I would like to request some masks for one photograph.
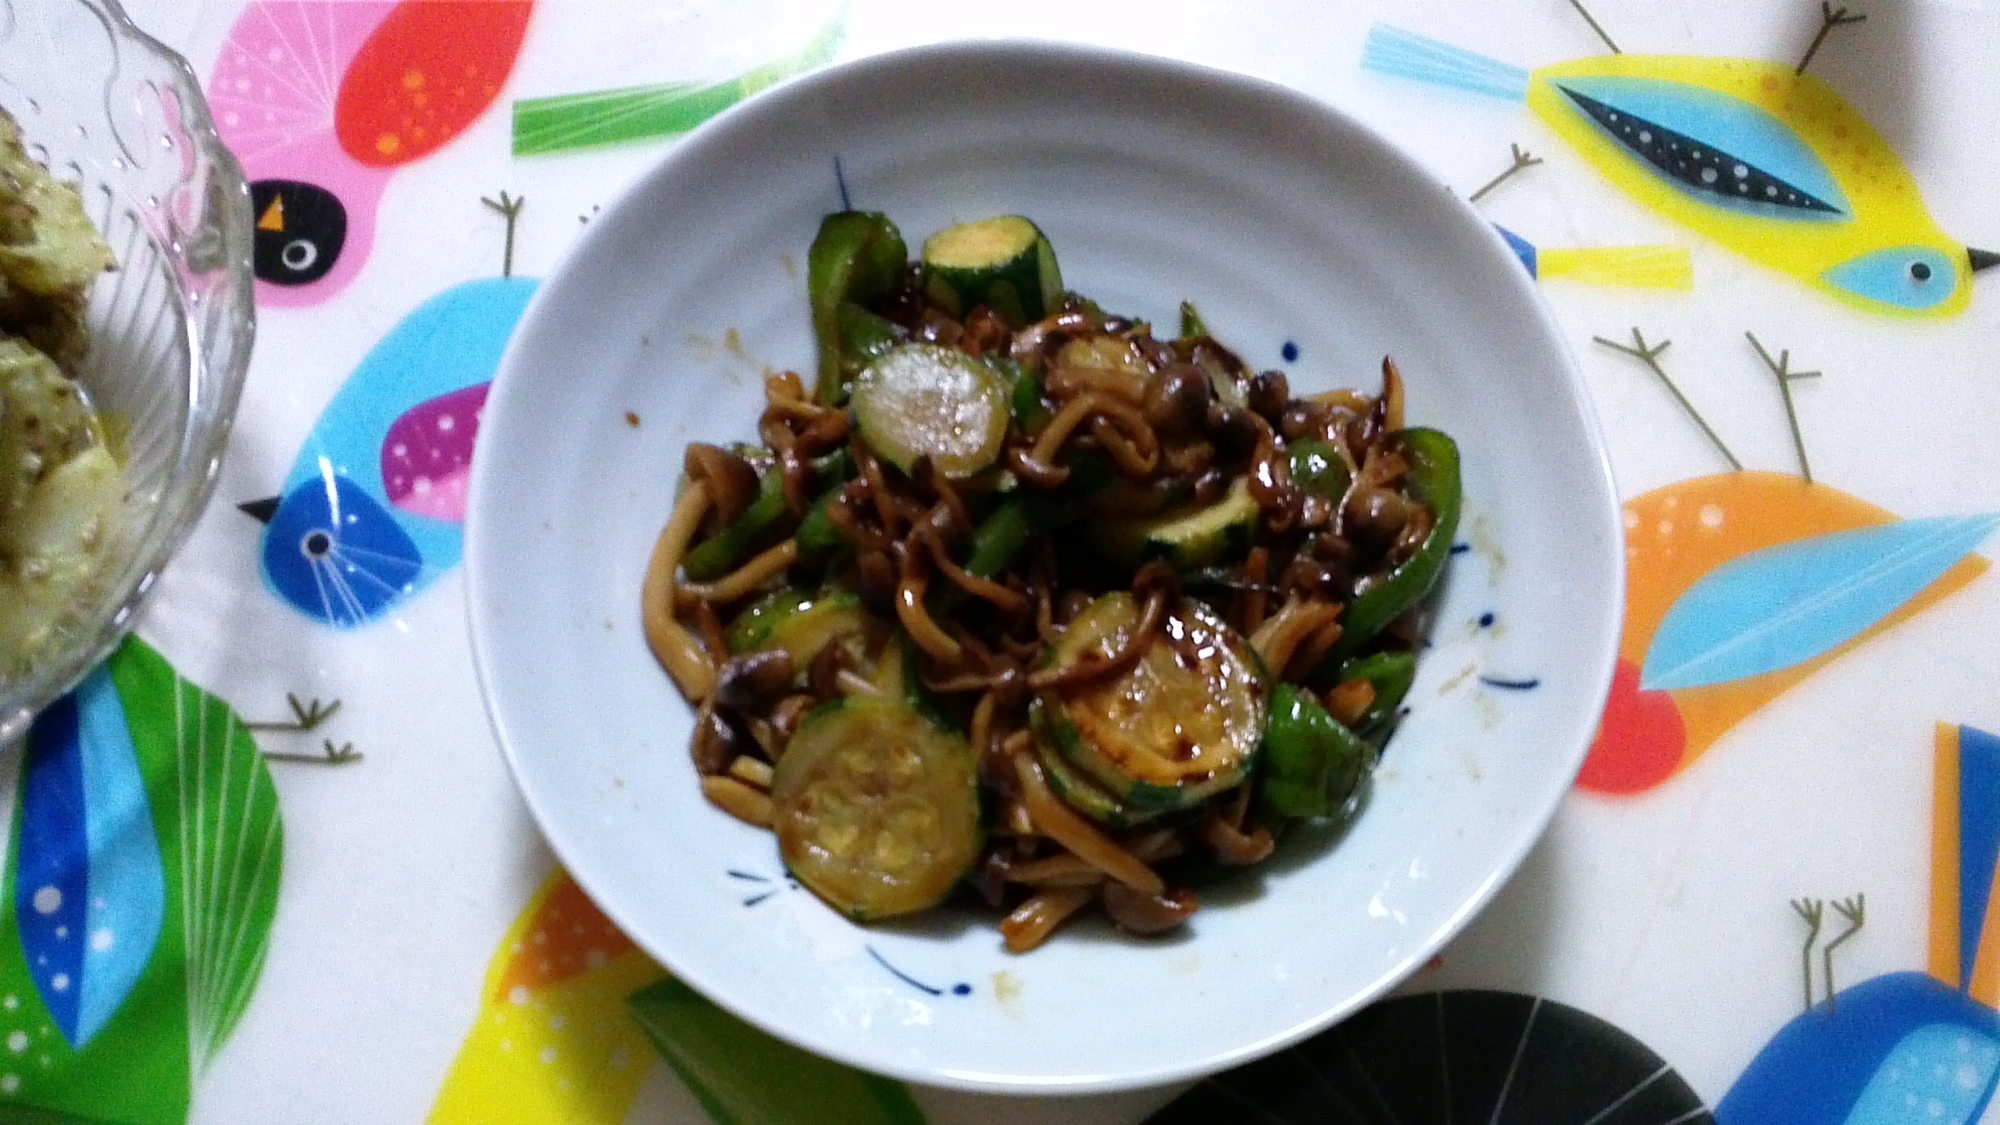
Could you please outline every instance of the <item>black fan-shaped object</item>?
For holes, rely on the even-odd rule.
[[[1499,991],[1453,991],[1390,999],[1294,1048],[1202,1082],[1150,1119],[1148,1125],[1573,1125],[1715,1125],[1706,1107],[1671,1067],[1645,1045],[1602,1019],[1551,1000]]]

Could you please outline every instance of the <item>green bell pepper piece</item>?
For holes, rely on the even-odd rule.
[[[1307,439],[1293,443],[1289,449],[1289,469],[1292,482],[1306,492],[1336,502],[1343,498],[1351,482],[1351,475],[1346,460],[1327,442]]]
[[[1318,667],[1321,677],[1361,652],[1383,628],[1421,601],[1441,577],[1453,543],[1462,508],[1459,454],[1453,439],[1436,430],[1418,428],[1399,431],[1388,438],[1411,463],[1405,490],[1431,509],[1435,523],[1415,553],[1376,584],[1351,601],[1342,616],[1343,634]]]
[[[1289,684],[1281,684],[1272,692],[1271,707],[1260,755],[1263,778],[1260,800],[1263,812],[1279,817],[1326,817],[1339,814],[1374,760],[1374,749],[1358,735],[1330,717],[1308,692]]]
[[[1191,302],[1183,301],[1179,308],[1179,339],[1186,340],[1211,335],[1203,319]]]
[[[683,562],[687,580],[694,582],[712,581],[726,575],[757,552],[780,540],[788,524],[788,511],[783,493],[781,475],[773,470],[760,479],[758,495],[733,522],[722,528],[688,552]]]
[[[809,508],[794,535],[801,561],[813,564],[825,564],[839,555],[846,546],[846,541],[834,525],[828,514],[828,508],[841,492],[843,484],[836,484],[821,493]]]
[[[856,302],[849,301],[839,304],[836,316],[842,347],[841,355],[842,381],[848,382],[872,361],[909,338],[909,333],[901,326],[868,310]]]
[[[758,495],[736,519],[691,549],[682,563],[688,581],[705,582],[721,578],[761,551],[782,540],[794,527],[783,492],[782,474],[773,468],[760,479]],[[817,480],[836,486],[852,477],[854,470],[852,455],[843,447],[812,461]]]
[[[1368,682],[1374,693],[1373,699],[1353,728],[1371,742],[1381,746],[1395,721],[1397,710],[1408,692],[1414,678],[1416,661],[1413,653],[1402,651],[1384,651],[1348,660],[1340,666],[1337,681],[1343,683],[1359,680]]]
[[[963,568],[975,577],[990,578],[1010,565],[1027,543],[1032,529],[1027,504],[1010,498],[998,506],[974,529],[971,549]],[[928,607],[933,615],[944,613],[961,603],[966,596],[961,588],[945,580],[933,584]]]
[[[863,306],[891,292],[907,263],[907,246],[895,225],[881,213],[846,211],[826,215],[808,253],[808,293],[818,351],[817,399],[832,404],[844,398],[849,378],[842,369],[850,344],[843,332],[841,309],[847,303]]]
[[[1042,380],[1040,374],[1026,369],[1010,360],[990,360],[991,365],[1011,382],[1011,389],[1009,408],[1014,425],[1024,434],[1034,433],[1052,417],[1052,413],[1042,399]]]
[[[974,531],[972,549],[964,568],[975,577],[990,578],[1007,567],[1026,544],[1031,530],[1025,505],[1011,500],[1002,504],[984,519]]]

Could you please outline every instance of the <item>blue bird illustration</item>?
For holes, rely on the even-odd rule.
[[[2000,927],[1988,926],[1996,871],[2000,869],[2000,738],[1973,728],[1940,724],[1936,736],[1933,810],[1930,961],[1927,972],[1893,972],[1837,992],[1828,978],[1824,1002],[1811,1004],[1810,945],[1817,932],[1817,904],[1799,907],[1814,927],[1806,946],[1807,1009],[1781,1029],[1758,1054],[1714,1110],[1720,1124],[1893,1125],[1914,1122],[1967,1125],[1980,1119],[2000,1079]],[[1861,921],[1858,897],[1849,909],[1850,931]]]
[[[508,218],[508,261],[502,277],[461,283],[428,300],[404,318],[365,356],[314,425],[277,496],[239,504],[239,509],[265,523],[260,549],[262,574],[268,589],[296,610],[323,624],[349,629],[371,622],[454,567],[461,557],[464,508],[472,454],[487,390],[502,353],[538,282],[510,276],[513,227],[521,202],[502,193],[500,202],[487,201]]]

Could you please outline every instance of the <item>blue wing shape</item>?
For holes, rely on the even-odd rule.
[[[428,300],[403,318],[361,361],[315,423],[283,486],[286,493],[322,476],[322,461],[375,498],[387,502],[379,461],[382,442],[397,419],[417,404],[492,379],[506,344],[538,282],[531,278],[493,278],[459,284]]]
[[[1524,266],[1530,277],[1538,277],[1537,251],[1534,246],[1511,231],[1496,223],[1494,227]]]
[[[1652,639],[1641,673],[1642,690],[1671,690],[1721,683],[1792,666],[1828,652],[1865,631],[1925,588],[1977,546],[2000,522],[2000,514],[1913,520],[1799,540],[1742,556],[1711,571],[1682,594],[1666,614]]]
[[[1959,942],[1960,952],[1959,981],[1969,987],[1979,947],[1984,937],[1983,928],[1995,872],[2000,863],[2000,738],[1967,725],[1958,727],[1959,760]]]
[[[1703,87],[1660,79],[1614,76],[1591,77],[1565,76],[1551,83],[1623,147],[1684,188],[1712,204],[1794,219],[1846,220],[1852,209],[1828,168],[1794,132],[1774,116],[1749,102]]]
[[[22,946],[40,997],[72,1049],[82,1049],[106,1023],[141,976],[159,938],[165,914],[165,886],[157,837],[136,753],[119,697],[109,675],[101,667],[38,718],[29,738],[21,791],[20,833],[16,856],[16,917]]]

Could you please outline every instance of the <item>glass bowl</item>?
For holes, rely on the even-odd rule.
[[[141,604],[209,497],[245,375],[254,333],[251,203],[240,166],[218,139],[197,79],[185,60],[136,28],[115,0],[0,0],[0,105],[16,116],[30,154],[81,189],[88,212],[118,259],[118,269],[95,282],[85,308],[92,349],[76,375],[122,444],[130,493],[98,581],[34,662],[21,666],[15,653],[0,654],[0,747],[23,731],[39,709],[70,688],[126,635]]]

